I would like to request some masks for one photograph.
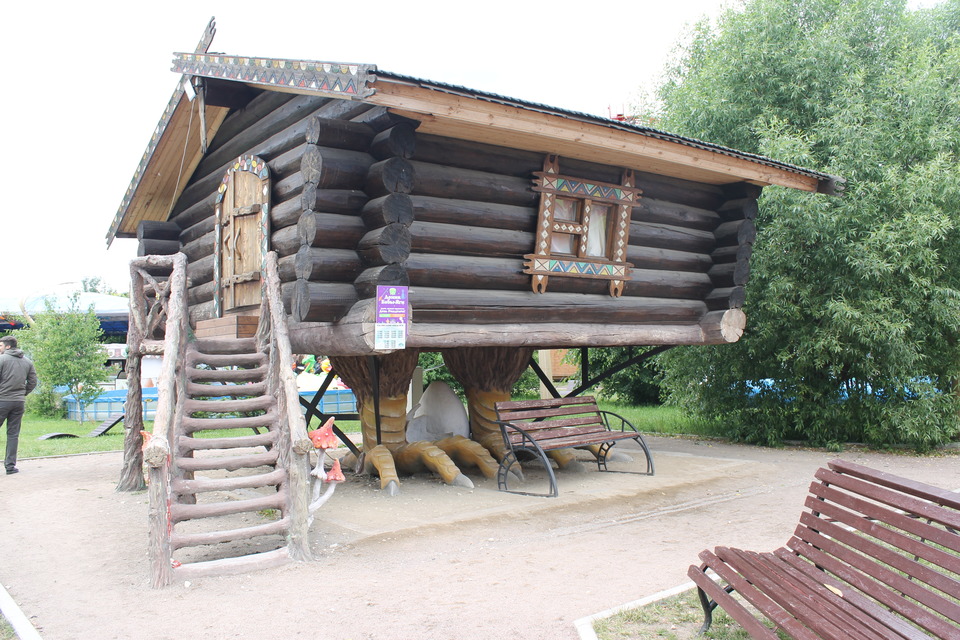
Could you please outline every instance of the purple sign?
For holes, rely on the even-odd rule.
[[[376,320],[375,335],[375,349],[404,349],[409,317],[409,291],[407,286],[387,286],[379,285],[377,289]]]
[[[376,323],[399,323],[406,324],[408,316],[408,308],[409,300],[407,286],[385,286],[379,285],[377,289]]]

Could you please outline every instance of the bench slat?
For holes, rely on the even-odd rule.
[[[597,417],[599,411],[594,404],[593,408],[577,406],[575,407],[560,407],[548,409],[532,409],[520,411],[500,411],[501,420],[511,422],[536,420],[555,417],[580,415]]]
[[[734,568],[749,581],[760,588],[784,610],[822,638],[850,637],[854,640],[876,640],[855,632],[851,627],[851,623],[837,617],[832,610],[823,606],[814,593],[800,589],[794,581],[787,579],[786,572],[781,572],[773,561],[764,562],[756,553],[723,547],[717,549],[717,556],[723,561]]]
[[[858,494],[896,509],[902,510],[956,529],[960,529],[960,511],[952,511],[908,495],[846,475],[841,474],[825,469],[819,469],[816,474],[816,478],[824,483],[842,488],[852,493]]]
[[[560,407],[568,406],[589,405],[596,406],[596,401],[594,396],[576,396],[570,397],[528,400],[516,401],[501,401],[496,403],[495,407],[498,412],[507,411],[518,409]]]
[[[922,564],[831,523],[805,513],[801,517],[801,524],[814,531],[816,536],[828,536],[832,542],[836,541],[850,548],[859,551],[863,555],[858,555],[851,551],[851,556],[844,558],[848,562],[939,613],[955,620],[960,620],[960,605],[949,601],[925,588],[916,581],[904,578],[890,568],[934,586],[942,591],[949,591],[952,587],[950,578]],[[825,551],[831,552],[831,549],[818,545]],[[798,537],[808,539],[797,532]]]
[[[581,417],[545,420],[537,422],[533,422],[509,421],[509,423],[529,432],[545,429],[553,429],[563,427],[568,427],[591,426],[599,430],[606,430],[606,426],[595,416],[579,416]]]
[[[839,552],[836,545],[826,538],[805,530],[811,540],[805,540],[798,537],[792,538],[787,547],[813,562],[878,602],[940,637],[956,637],[960,630],[921,607],[917,606],[879,582],[871,576],[863,573],[854,568],[855,554]],[[822,551],[823,546],[830,550],[830,554]],[[905,579],[901,582],[910,582]]]
[[[943,546],[954,551],[960,552],[960,537],[940,527],[931,525],[923,521],[883,507],[832,487],[825,486],[819,483],[813,483],[810,488],[810,494],[821,500],[839,505],[864,516]],[[944,559],[952,571],[960,572],[960,560],[952,561]],[[941,516],[939,520],[948,519]]]
[[[960,494],[937,487],[884,472],[854,463],[842,460],[835,460],[829,463],[829,467],[835,471],[863,479],[867,481],[915,496],[955,510],[960,511]]]
[[[866,535],[870,536],[939,567],[943,567],[954,573],[960,573],[960,559],[936,547],[931,546],[918,539],[903,534],[897,531],[839,507],[833,503],[808,497],[805,503],[811,510],[818,509],[821,515],[833,519]],[[944,591],[948,591],[952,582],[950,578],[934,571],[939,578],[930,577],[933,582],[928,581],[928,584]],[[931,569],[915,562],[917,572],[924,573]],[[922,532],[917,535],[921,538],[930,538]],[[907,571],[911,576],[916,574]],[[813,528],[818,526],[807,524]],[[913,524],[913,520],[907,519]]]
[[[737,592],[748,602],[762,612],[777,625],[785,630],[796,640],[820,640],[819,636],[801,624],[794,618],[780,607],[775,601],[719,558],[715,553],[705,551],[700,554],[700,559],[724,580],[729,584],[733,585]],[[745,609],[746,617],[741,614],[738,618],[727,608],[727,612],[743,626],[747,629],[746,618],[753,618],[752,614]],[[718,547],[716,551],[721,552],[724,547]],[[775,632],[772,637],[777,638]],[[754,619],[754,623],[760,624]],[[770,631],[761,625],[765,630]],[[754,635],[753,631],[749,632]]]
[[[860,617],[870,626],[878,624],[883,627],[882,637],[891,639],[896,638],[904,640],[929,640],[927,634],[909,624],[855,590],[849,589],[841,582],[833,578],[789,549],[781,548],[774,553],[797,571],[808,577],[810,584],[824,590],[826,588],[819,585],[829,585],[841,592],[842,597],[833,592],[829,592],[832,597],[830,601],[839,607],[854,610],[850,612]]]
[[[525,427],[521,427],[528,435],[540,443],[560,437],[588,437],[596,434],[607,435],[612,433],[604,429],[599,429],[595,426],[573,427],[563,427],[550,426],[538,429],[528,429]],[[522,442],[523,438],[522,434],[518,431],[507,428],[507,434],[511,441],[515,444]]]
[[[559,434],[554,437],[542,439],[538,438],[537,442],[543,450],[547,451],[565,448],[571,448],[603,444],[607,442],[614,442],[624,439],[637,437],[637,434],[624,433],[603,431],[605,432],[582,435],[565,435]],[[519,441],[513,444],[520,445]]]

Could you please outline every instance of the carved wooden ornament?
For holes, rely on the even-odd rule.
[[[525,255],[524,272],[532,275],[533,292],[545,293],[550,276],[604,279],[610,281],[610,295],[616,297],[621,295],[632,265],[626,261],[631,211],[639,201],[642,191],[635,187],[633,171],[625,168],[620,185],[578,179],[560,174],[558,156],[550,155],[545,160],[542,172],[536,172],[533,189],[541,194],[534,253]]]

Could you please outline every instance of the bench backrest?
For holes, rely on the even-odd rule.
[[[499,422],[508,422],[521,428],[539,442],[548,443],[552,439],[568,438],[574,435],[607,431],[594,396],[580,396],[576,397],[536,400],[496,402],[495,407]],[[507,433],[511,440],[518,441],[519,435]]]
[[[800,523],[787,547],[829,573],[840,581],[835,587],[846,601],[866,611],[892,634],[914,637],[918,631],[903,620],[910,620],[940,638],[960,638],[960,495],[845,461],[834,461],[825,469],[818,470],[805,504],[810,511],[802,514]]]

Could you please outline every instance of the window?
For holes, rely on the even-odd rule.
[[[621,294],[631,266],[626,260],[631,210],[640,199],[641,190],[634,187],[634,178],[632,170],[624,170],[620,185],[583,180],[560,174],[558,157],[551,155],[546,158],[542,172],[537,172],[534,189],[541,193],[535,253],[525,255],[524,272],[532,275],[532,289],[540,294],[546,291],[549,277],[554,276],[606,279],[610,281],[610,295],[617,297]]]

